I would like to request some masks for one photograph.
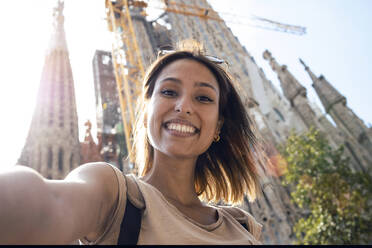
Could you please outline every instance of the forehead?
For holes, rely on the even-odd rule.
[[[216,78],[209,68],[200,62],[190,59],[179,59],[165,66],[160,73],[156,81],[160,81],[167,77],[174,77],[186,82],[204,82],[209,83],[216,87],[216,89],[220,89]]]

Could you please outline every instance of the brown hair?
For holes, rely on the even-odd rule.
[[[157,78],[163,69],[168,65],[177,60],[184,59],[188,59],[196,61],[207,67],[213,74],[216,78],[220,89],[219,114],[221,119],[223,119],[223,124],[220,130],[220,141],[212,143],[208,150],[199,156],[196,163],[195,174],[195,189],[198,195],[204,200],[217,202],[221,200],[228,203],[239,203],[244,199],[244,195],[247,194],[252,202],[260,192],[259,175],[257,164],[262,161],[261,148],[258,143],[253,127],[252,121],[249,117],[239,96],[233,85],[231,78],[225,69],[201,54],[200,50],[196,51],[190,51],[185,49],[176,51],[158,58],[148,70],[144,79],[144,83],[141,102],[137,110],[138,116],[135,128],[134,137],[134,145],[133,154],[136,164],[142,168],[142,176],[146,175],[152,167],[154,153],[154,149],[149,142],[144,123],[147,104],[152,95]]]

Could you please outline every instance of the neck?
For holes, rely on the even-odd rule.
[[[194,172],[197,158],[178,158],[170,157],[154,150],[154,159],[152,167],[148,174],[143,177],[143,180],[155,187],[167,198],[173,201],[175,201],[184,205],[200,205],[201,203],[195,191],[194,182]]]

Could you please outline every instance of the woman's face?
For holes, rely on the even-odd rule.
[[[200,63],[190,59],[181,59],[173,62],[165,67],[161,72],[156,80],[154,90],[147,108],[147,134],[155,152],[161,152],[171,157],[180,158],[195,158],[206,151],[213,141],[214,137],[218,131],[219,105],[219,87],[215,77],[207,67]]]

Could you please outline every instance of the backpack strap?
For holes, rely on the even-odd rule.
[[[118,245],[136,245],[138,241],[139,234],[141,226],[141,211],[140,209],[135,207],[129,200],[127,200],[126,205],[125,212],[122,223],[121,223],[119,236],[118,241]]]
[[[246,223],[242,223],[238,222],[249,232],[250,232],[248,227]]]
[[[135,175],[124,175],[127,186],[127,198],[125,210],[123,219],[120,227],[120,231],[118,241],[118,245],[135,245],[137,244],[141,226],[142,210],[145,206],[143,197],[135,180]]]

